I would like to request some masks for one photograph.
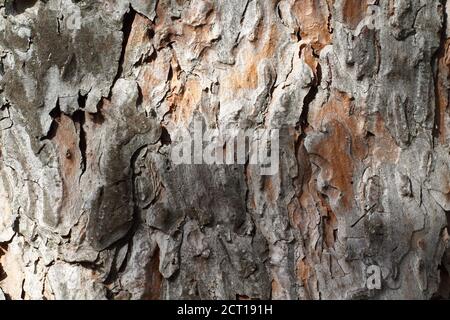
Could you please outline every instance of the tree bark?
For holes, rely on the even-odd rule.
[[[446,24],[450,6],[446,0],[71,0],[0,0],[0,298],[15,299],[414,299],[449,298],[450,256],[448,226],[450,207],[450,127],[449,106],[450,30]],[[195,122],[212,131],[263,129],[279,131],[279,151],[271,144],[270,154],[280,151],[276,174],[262,175],[260,166],[248,160],[231,164],[175,163],[172,153],[195,128]],[[205,135],[205,145],[218,137]]]

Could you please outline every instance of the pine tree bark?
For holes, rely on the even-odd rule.
[[[0,0],[0,298],[15,299],[410,299],[449,298],[450,253],[448,227],[450,207],[449,97],[450,37],[447,21],[450,5],[444,0],[103,0]],[[277,174],[262,176],[258,166],[250,163],[229,165],[175,164],[170,154],[196,120],[216,130],[268,128],[280,131],[280,162]],[[368,286],[373,266],[380,269],[380,287]]]

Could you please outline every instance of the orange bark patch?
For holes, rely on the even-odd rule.
[[[446,113],[448,106],[449,102],[448,95],[448,91],[442,85],[442,83],[438,83],[436,86],[437,100],[437,110],[438,114],[436,115],[438,124],[437,122],[435,130],[438,136],[441,144],[445,144],[446,127],[445,125]]]
[[[273,182],[271,177],[267,176],[264,176],[264,189],[269,203],[275,204],[276,200],[278,199],[278,195],[276,191],[276,188],[274,188]]]
[[[258,76],[257,63],[250,60],[250,63],[246,67],[243,73],[235,73],[231,75],[226,81],[231,84],[234,88],[234,90],[245,89],[256,89],[258,85]]]
[[[363,159],[367,154],[367,149],[366,144],[363,138],[365,134],[365,117],[359,114],[356,108],[354,108],[352,99],[346,93],[334,91],[330,98],[329,102],[316,113],[312,117],[311,125],[317,129],[318,129],[324,124],[331,120],[335,120],[343,125],[343,130],[346,130],[350,135],[352,147],[351,151],[353,156],[357,159]]]
[[[305,287],[307,286],[307,282],[310,276],[310,271],[311,267],[307,264],[305,263],[305,259],[301,259],[303,260],[299,260],[297,264],[297,272],[298,276],[302,282]]]
[[[62,114],[60,118],[56,119],[57,123],[57,127],[54,139],[53,140],[57,147],[61,173],[63,184],[63,191],[66,196],[63,197],[62,212],[64,212],[64,208],[73,208],[72,199],[72,195],[77,195],[79,191],[78,179],[81,171],[81,153],[79,147],[79,135],[76,126],[72,119],[66,115]]]
[[[245,61],[244,67],[240,66],[228,76],[227,76],[223,82],[227,92],[231,92],[242,89],[249,89],[253,90],[257,88],[259,79],[258,70],[258,66],[263,59],[272,57],[275,53],[275,49],[277,45],[279,35],[275,25],[272,25],[268,36],[261,49],[257,51],[254,49],[247,49],[242,52],[242,60]]]
[[[343,10],[342,15],[343,15],[344,23],[351,28],[355,29],[358,25],[364,18],[366,14],[368,6],[367,0],[346,0],[343,6]]]
[[[130,34],[126,45],[125,54],[125,61],[126,63],[128,58],[132,50],[144,44],[149,42],[149,31],[152,27],[151,21],[137,13],[133,21]]]
[[[400,149],[396,143],[394,139],[390,133],[387,129],[385,123],[380,114],[377,114],[377,118],[375,124],[374,131],[375,137],[373,142],[369,140],[370,147],[371,147],[374,158],[381,162],[392,163],[396,163],[400,155]]]
[[[73,181],[75,177],[78,178],[79,168],[80,170],[81,156],[78,144],[79,139],[75,125],[71,118],[63,114],[59,119],[56,119],[58,126],[55,135],[54,140],[58,148],[58,154],[61,165],[62,175],[66,184],[70,184],[70,181]]]
[[[310,43],[315,50],[319,50],[331,43],[331,35],[329,30],[328,21],[329,14],[328,11],[329,4],[324,0],[296,0],[292,8],[293,14],[298,20],[300,25],[300,32],[302,39]]]
[[[271,285],[271,292],[272,290],[271,296],[276,298],[277,297],[282,296],[283,292],[283,289],[280,283],[275,279],[273,279]]]
[[[311,284],[318,281],[317,280],[314,271],[309,262],[306,258],[297,261],[296,266],[296,273],[297,279],[299,279],[303,285],[305,292],[306,296],[304,297],[307,299],[313,299],[313,295],[311,293],[315,291],[315,290],[311,288]]]
[[[330,176],[330,184],[341,192],[343,197],[342,200],[345,208],[350,208],[353,197],[353,177],[354,165],[357,160],[361,161],[366,157],[368,150],[364,140],[365,133],[364,124],[365,126],[364,118],[353,112],[353,103],[348,95],[338,92],[333,92],[329,102],[311,117],[311,126],[317,129],[326,128],[326,133],[321,141],[315,144],[309,152],[318,155],[327,162],[327,170]]]
[[[352,184],[353,174],[353,160],[349,149],[350,145],[351,135],[342,124],[335,120],[331,120],[327,125],[328,135],[309,152],[311,152],[320,156],[327,161],[328,168],[325,168],[330,171],[331,175],[330,184],[338,189],[343,194],[343,205],[347,208],[351,207],[351,202],[353,198],[353,188]]]
[[[196,106],[200,103],[202,91],[200,81],[194,78],[191,78],[186,81],[181,93],[172,95],[169,99],[170,104],[173,106],[173,118],[176,123],[181,122],[187,122],[195,109]]]
[[[314,73],[315,77],[317,77],[318,76],[317,71],[318,63],[318,59],[314,56],[314,52],[313,48],[309,45],[305,45],[300,48],[301,52],[302,56],[303,54],[304,61],[311,69]]]
[[[446,127],[446,122],[448,115],[447,111],[449,106],[449,95],[447,87],[447,83],[450,78],[450,39],[447,39],[440,51],[438,62],[438,70],[436,88],[436,101],[437,109],[436,111],[435,136],[438,136],[441,144],[445,144],[447,132]]]
[[[279,33],[275,25],[272,25],[270,31],[270,35],[266,42],[265,41],[264,46],[261,54],[262,54],[263,57],[268,57],[273,56],[274,52],[275,54],[275,49],[277,45],[279,36]]]
[[[147,265],[146,274],[146,278],[145,291],[142,298],[146,300],[157,300],[161,299],[161,292],[163,277],[159,270],[159,263],[160,259],[159,257],[160,251],[158,247],[157,247],[152,257]]]

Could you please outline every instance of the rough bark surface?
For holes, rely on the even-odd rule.
[[[0,0],[0,298],[18,299],[329,299],[448,298],[450,286],[450,257],[448,225],[450,210],[450,119],[449,115],[450,29],[447,25],[450,3],[444,0],[53,0]],[[280,168],[276,175],[262,176],[255,165],[175,165],[170,158],[171,151],[195,120],[201,120],[207,128],[275,128],[280,130]],[[366,284],[368,266],[381,267],[382,289],[369,289]],[[81,14],[80,26],[73,28],[74,11]]]

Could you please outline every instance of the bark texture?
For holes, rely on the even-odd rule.
[[[0,0],[0,297],[15,299],[330,299],[447,298],[450,290],[450,257],[448,225],[450,209],[450,124],[449,120],[450,34],[446,19],[450,6],[445,0],[51,0]],[[174,165],[170,152],[196,119],[209,128],[275,128],[280,130],[280,164],[278,174],[263,177],[255,165]],[[372,265],[381,267],[382,289],[367,288],[367,268]]]

